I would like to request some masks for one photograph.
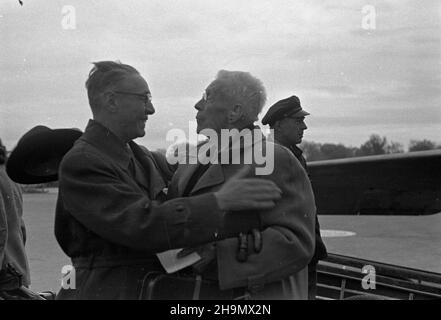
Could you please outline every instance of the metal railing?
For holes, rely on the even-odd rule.
[[[317,299],[325,300],[360,299],[393,300],[410,300],[433,299],[441,299],[441,274],[414,269],[357,258],[334,254],[329,254],[328,258],[320,262],[317,268],[318,273],[317,294]],[[374,271],[370,274],[365,271],[367,270]],[[368,270],[365,266],[369,266]]]

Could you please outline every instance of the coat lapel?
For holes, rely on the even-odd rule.
[[[245,141],[250,141],[250,143],[244,145],[240,140],[240,135],[233,137],[232,142],[229,146],[223,149],[219,150],[218,154],[211,156],[213,157],[217,157],[219,161],[222,159],[222,154],[225,153],[233,154],[239,156],[242,154],[251,152],[250,157],[252,158],[253,145],[264,140],[263,135],[260,131],[256,136],[252,135],[249,140],[245,139]],[[212,164],[197,182],[190,194],[193,194],[202,189],[216,186],[225,182],[225,178],[224,171],[221,164]],[[193,164],[181,165],[176,174],[179,174],[177,185],[178,183],[178,196],[182,196],[192,176],[200,165],[199,163],[197,164]],[[230,162],[232,159],[230,156]],[[205,156],[203,155],[198,155],[199,156]],[[202,143],[199,147],[203,145]]]
[[[179,165],[178,169],[176,173],[176,177],[172,178],[177,180],[178,197],[182,196],[188,184],[190,179],[195,172],[199,166],[199,164],[182,164],[184,165]]]
[[[191,193],[194,193],[202,189],[216,186],[217,185],[222,184],[225,180],[225,179],[223,171],[221,164],[212,164],[197,182]]]
[[[189,194],[192,194],[204,188],[212,187],[220,184],[225,181],[224,173],[221,164],[212,164],[202,176],[198,181]],[[184,165],[181,165],[176,173],[177,177],[176,178],[177,182],[178,196],[182,196],[191,178],[198,168],[199,168],[200,164],[188,164]]]
[[[160,174],[155,161],[152,154],[147,149],[143,150],[135,143],[132,140],[129,144],[136,158],[143,167],[148,174],[149,185],[148,187],[150,194],[151,199],[156,199],[159,193],[161,193],[166,186],[167,186],[164,180]]]

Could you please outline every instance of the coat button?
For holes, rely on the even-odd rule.
[[[185,207],[181,204],[180,204],[176,206],[176,210],[181,212],[182,211],[186,210],[185,209]]]

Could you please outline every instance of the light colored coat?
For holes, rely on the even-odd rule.
[[[258,139],[254,139],[251,145],[239,146],[242,154],[254,153],[256,148],[274,148],[274,168],[272,174],[257,176],[261,178],[270,179],[276,183],[282,191],[282,197],[273,209],[257,212],[227,212],[224,218],[224,224],[229,225],[237,223],[246,228],[245,224],[250,220],[250,229],[255,227],[248,216],[257,215],[260,221],[260,227],[263,240],[263,247],[260,253],[250,252],[247,262],[239,262],[236,257],[238,246],[238,239],[234,237],[216,242],[218,275],[219,285],[221,290],[239,287],[263,286],[283,279],[290,278],[292,293],[291,298],[298,299],[307,299],[307,266],[314,253],[315,233],[314,235],[315,204],[314,197],[310,183],[306,173],[299,162],[287,148],[266,141],[262,133]],[[190,192],[189,196],[194,196],[216,191],[245,165],[241,164],[212,164],[201,177]],[[181,164],[175,174],[169,189],[169,197],[181,197],[192,175],[197,169],[200,164]],[[234,144],[232,149],[221,150],[220,154],[234,150]],[[256,163],[253,158],[252,168],[256,168]],[[260,295],[264,298],[271,298],[271,296]]]
[[[25,250],[25,238],[26,236],[24,223],[22,217],[22,194],[19,186],[10,180],[6,173],[4,165],[0,165],[0,270],[5,269],[7,264],[11,264],[13,268],[17,270],[22,276],[22,283],[26,286],[30,286],[30,275],[28,262]]]

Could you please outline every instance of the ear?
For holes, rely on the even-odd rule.
[[[235,105],[229,112],[228,117],[228,123],[232,124],[240,120],[241,120],[244,115],[244,109],[242,105],[238,104],[239,105]]]
[[[103,102],[104,107],[108,112],[113,113],[117,112],[118,110],[118,102],[114,93],[110,91],[107,92],[103,93],[103,95],[102,96],[104,104]]]

